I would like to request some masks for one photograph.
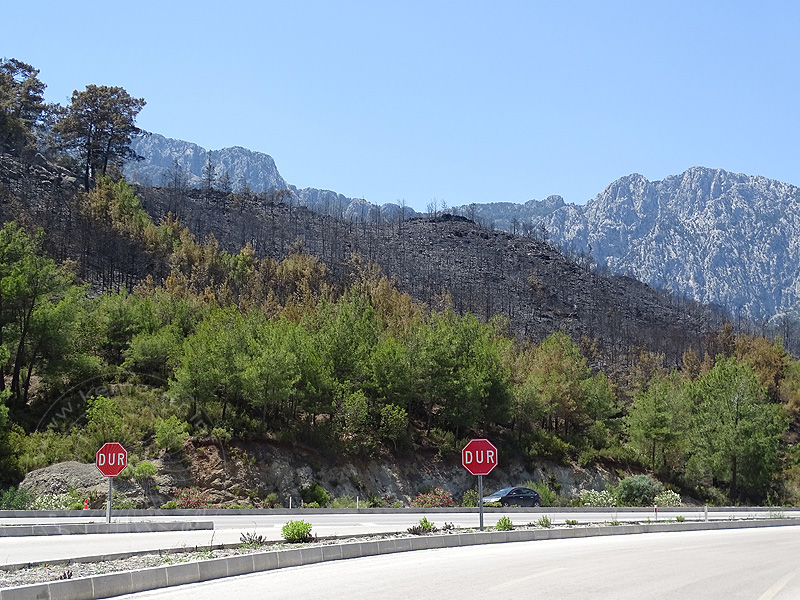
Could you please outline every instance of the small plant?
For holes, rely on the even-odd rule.
[[[680,515],[678,516],[676,516],[676,521],[679,522],[683,522],[685,521],[685,517]]]
[[[542,515],[538,520],[536,524],[540,527],[548,528],[552,526],[552,522],[548,515]]]
[[[411,501],[411,506],[415,508],[451,507],[455,507],[455,504],[451,493],[441,488],[435,488],[431,493],[419,493],[415,499]]]
[[[401,501],[396,501],[392,503],[392,508],[402,508],[403,504]]]
[[[780,508],[772,507],[768,507],[768,519],[785,519],[785,514]]]
[[[423,535],[435,532],[437,529],[433,523],[429,521],[425,516],[420,520],[418,525],[410,527],[408,530],[408,532],[414,535]]]
[[[613,518],[610,522],[610,525],[615,526],[619,526],[623,524],[616,518]]]
[[[483,507],[496,508],[502,507],[502,504],[499,502],[485,502]]]
[[[232,435],[229,430],[223,427],[216,427],[211,430],[210,435],[215,438],[219,445],[224,447],[226,445],[231,441]]]
[[[569,526],[574,526],[578,525],[578,521],[573,519],[567,519],[566,521],[565,519],[565,524]]]
[[[302,508],[310,509],[313,508],[320,508],[319,502],[313,501],[312,502],[308,502],[303,504]]]
[[[311,533],[312,525],[309,523],[302,520],[296,521],[292,520],[283,525],[281,534],[284,540],[290,543],[306,543],[313,540]]]
[[[256,532],[251,533],[247,532],[240,535],[241,548],[258,548],[267,544],[268,542],[262,535],[258,535],[254,533]]]
[[[513,524],[510,518],[506,516],[501,516],[496,525],[495,529],[499,531],[509,531],[513,530]]]
[[[171,500],[161,505],[160,509],[177,509],[177,503],[175,500]]]

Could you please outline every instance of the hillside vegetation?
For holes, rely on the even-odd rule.
[[[4,225],[0,235],[0,382],[3,479],[14,484],[26,471],[63,460],[91,461],[102,441],[121,441],[140,460],[164,451],[179,451],[186,435],[224,446],[234,438],[304,444],[328,456],[410,456],[422,448],[453,456],[471,436],[489,436],[520,459],[639,464],[681,489],[715,502],[794,502],[800,493],[792,425],[800,404],[800,366],[777,341],[736,333],[728,324],[714,332],[697,330],[711,322],[689,304],[660,297],[634,281],[593,277],[546,245],[481,230],[465,220],[429,220],[396,224],[345,223],[286,205],[278,191],[267,197],[205,190],[198,196],[177,188],[135,191],[109,164],[61,159],[68,168],[82,167],[79,175],[57,168],[30,151],[35,135],[7,115],[2,123],[16,123],[0,158],[0,196]],[[249,220],[249,229],[228,225],[257,207],[262,218]],[[474,269],[457,260],[455,256],[474,256]],[[156,220],[162,202],[175,204]],[[516,281],[516,287],[498,288],[497,281]],[[320,252],[308,253],[307,243],[322,245]],[[569,296],[553,297],[556,284]],[[189,212],[189,201],[206,206]],[[221,240],[208,229],[218,225]]]

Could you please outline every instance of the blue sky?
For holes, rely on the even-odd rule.
[[[559,193],[568,202],[585,203],[617,178],[637,171],[653,181],[700,164],[799,184],[800,96],[800,3],[791,1],[511,2],[408,0],[395,3],[368,1],[144,2],[11,2],[4,6],[0,57],[21,59],[40,69],[48,100],[67,104],[72,91],[90,84],[120,86],[148,103],[138,117],[139,127],[213,149],[236,145],[271,154],[285,179],[296,186],[329,189],[376,203],[401,201],[421,211],[433,200],[450,206],[491,201],[523,202]]]

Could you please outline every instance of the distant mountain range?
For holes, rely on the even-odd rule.
[[[787,314],[796,320],[800,315],[800,188],[774,180],[696,166],[681,174],[652,182],[637,173],[620,178],[584,205],[566,204],[559,195],[520,204],[508,202],[464,205],[450,210],[484,225],[526,236],[546,237],[554,245],[593,261],[598,268],[630,276],[656,288],[669,290],[702,303],[719,304],[736,316],[767,320]],[[418,215],[412,208],[389,204],[378,207],[364,200],[348,198],[332,191],[311,188],[299,189],[282,179],[271,156],[238,147],[208,151],[194,144],[151,134],[137,140],[133,149],[146,160],[128,165],[125,175],[141,184],[162,185],[176,163],[186,169],[190,187],[202,184],[203,169],[210,158],[219,179],[227,172],[227,179],[234,192],[246,187],[256,192],[290,188],[297,202],[316,211],[351,219],[394,218],[402,211],[407,219]]]

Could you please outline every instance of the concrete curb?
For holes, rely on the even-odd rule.
[[[113,523],[69,523],[42,525],[0,525],[0,537],[15,537],[53,535],[124,533],[159,532],[194,530],[214,530],[214,521],[176,521],[174,522],[135,522]]]
[[[71,580],[58,581],[0,589],[0,600],[26,600],[33,598],[44,600],[92,600],[185,584],[308,564],[418,550],[500,543],[662,532],[735,529],[800,525],[800,519],[773,519],[762,521],[732,521],[665,523],[652,523],[633,525],[611,525],[549,529],[474,532],[400,538],[263,552],[107,574]]]

